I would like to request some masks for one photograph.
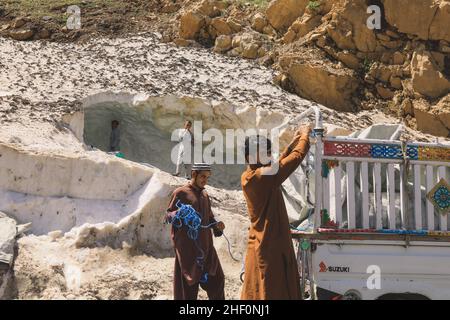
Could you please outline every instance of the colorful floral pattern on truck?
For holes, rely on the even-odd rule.
[[[428,199],[441,214],[445,215],[450,212],[450,185],[444,180],[446,179],[441,179],[431,191],[427,195]]]
[[[409,144],[405,146],[405,153],[401,144],[375,143],[360,142],[324,140],[324,155],[327,156],[348,157],[363,158],[390,159],[396,159],[401,160],[405,158],[409,160],[429,161],[450,162],[450,147],[435,147]]]

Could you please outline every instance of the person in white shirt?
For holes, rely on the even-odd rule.
[[[184,129],[180,131],[179,137],[180,147],[178,153],[176,168],[176,172],[172,174],[176,176],[180,176],[180,167],[182,163],[184,167],[185,178],[190,179],[188,175],[190,171],[189,165],[193,161],[189,161],[189,163],[185,163],[184,159],[186,151],[186,148],[191,147],[190,153],[191,155],[190,159],[192,160],[193,156],[193,152],[194,140],[193,134],[191,130],[192,126],[192,122],[188,120],[185,122]]]

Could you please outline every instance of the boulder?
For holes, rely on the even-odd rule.
[[[184,39],[195,39],[203,26],[204,26],[205,21],[203,16],[199,14],[192,11],[188,11],[181,16],[180,23],[179,36]]]
[[[448,128],[441,119],[448,120],[450,113],[450,105],[449,107],[446,101],[442,103],[446,105],[445,109],[440,109],[443,107],[439,104],[433,107],[431,107],[425,100],[422,99],[413,101],[414,113],[417,123],[417,129],[425,133],[426,133],[438,136],[449,137],[450,130],[449,126]]]
[[[429,51],[419,50],[414,52],[411,64],[412,83],[414,91],[426,96],[433,98],[441,97],[442,96],[450,91],[450,82],[440,70]]]
[[[34,31],[30,29],[24,29],[20,30],[10,30],[9,33],[10,37],[14,39],[15,40],[23,41],[28,40],[32,38],[34,34]]]
[[[442,71],[445,69],[445,59],[446,59],[445,55],[439,52],[435,51],[430,51],[431,55],[439,70]]]
[[[345,50],[352,50],[356,49],[361,52],[375,52],[377,45],[377,39],[375,33],[367,27],[367,20],[370,16],[367,12],[367,5],[365,0],[344,0],[335,4],[333,18],[328,27],[327,28],[327,32],[339,48]]]
[[[399,32],[415,35],[423,40],[427,40],[430,38],[431,28],[432,24],[436,26],[441,25],[440,21],[436,24],[433,22],[436,18],[439,7],[439,1],[433,0],[384,0],[385,19],[392,26],[397,28]],[[448,30],[448,19],[441,27]],[[438,36],[438,33],[437,33],[432,36]],[[445,13],[441,16],[444,17]]]
[[[259,13],[256,13],[252,20],[252,29],[253,29],[258,32],[260,32],[262,33],[264,29],[267,25],[268,23],[266,19],[263,14]]]
[[[448,94],[438,102],[439,103],[435,106],[435,110],[437,111],[439,119],[449,131],[450,129],[450,94]]]
[[[361,65],[360,60],[353,54],[349,52],[344,50],[345,51],[340,51],[336,54],[336,58],[340,61],[346,66],[351,69],[356,70],[360,69]]]
[[[45,29],[41,29],[38,33],[39,40],[40,39],[46,39],[50,38],[50,31],[44,28]]]
[[[174,44],[180,47],[186,47],[193,46],[195,43],[195,41],[191,40],[189,40],[181,38],[177,38],[173,40]]]
[[[368,75],[385,83],[388,83],[393,73],[392,69],[388,66],[376,63],[374,63],[371,67],[369,72]]]
[[[434,40],[445,40],[450,42],[450,1],[441,1],[439,8],[431,24],[429,31],[429,39]]]
[[[393,64],[398,65],[402,65],[405,61],[405,56],[401,53],[397,51],[393,54],[392,60],[393,58]]]
[[[233,33],[236,33],[242,30],[242,25],[236,20],[230,17],[230,18],[227,19],[227,22],[231,29],[232,29]]]
[[[272,37],[276,37],[277,35],[277,33],[275,29],[269,24],[264,27],[262,32],[267,35]]]
[[[259,33],[254,31],[250,31],[234,36],[232,42],[232,47],[234,48],[230,54],[234,56],[238,53],[242,57],[248,59],[254,59],[259,58],[265,55],[269,52],[271,48],[271,44],[268,40],[268,36]]]
[[[208,29],[209,34],[214,38],[221,35],[229,35],[233,33],[232,29],[231,28],[228,24],[225,18],[219,17],[212,19]]]
[[[293,83],[295,91],[304,98],[311,99],[328,107],[340,111],[354,111],[354,106],[352,100],[352,96],[359,87],[359,83],[357,79],[354,75],[345,72],[341,70],[335,70],[331,68],[327,68],[321,65],[314,65],[305,61],[306,62],[295,62],[291,63],[288,72],[289,79]]]
[[[209,17],[211,18],[219,16],[221,14],[220,10],[220,6],[218,2],[209,0],[204,0],[196,6],[195,10],[196,12]]]
[[[299,17],[305,12],[306,5],[308,4],[309,0],[272,0],[269,5],[266,11],[266,15],[269,22],[277,31],[281,30],[286,29]]]
[[[284,35],[282,39],[283,43],[288,44],[292,42],[296,39],[297,35],[294,30],[289,29]]]
[[[395,92],[387,88],[380,84],[377,84],[376,87],[377,92],[380,96],[383,99],[387,100],[391,100],[395,96]]]
[[[413,105],[411,99],[407,98],[402,101],[400,108],[403,116],[408,116],[406,115],[414,116],[414,110]]]
[[[27,22],[25,18],[21,17],[20,17],[18,18],[17,18],[12,22],[11,27],[15,29],[17,29],[23,27],[26,23]]]
[[[241,43],[241,41],[242,37],[239,35],[235,35],[232,40],[232,46],[233,48],[240,47]]]
[[[322,23],[321,20],[322,16],[318,15],[313,16],[309,14],[304,14],[301,18],[297,19],[291,26],[289,29],[290,30],[292,29],[298,35],[295,37],[300,38],[304,36],[320,25]]]
[[[329,37],[333,40],[337,47],[343,50],[352,50],[356,49],[355,45],[353,41],[353,37],[352,26],[350,22],[346,20],[341,20],[337,21],[333,21],[327,26],[326,30]]]
[[[388,41],[380,40],[380,44],[384,47],[390,49],[396,49],[400,47],[403,44],[402,41],[398,40],[394,40]]]
[[[244,58],[250,59],[254,59],[258,57],[258,53],[259,47],[256,43],[250,42],[251,43],[247,43],[241,44],[242,48],[242,51],[241,56]]]
[[[396,89],[402,89],[402,82],[400,77],[395,76],[391,76],[390,81],[391,88],[392,87]]]
[[[214,51],[220,53],[226,52],[232,48],[232,40],[231,36],[227,35],[221,35],[216,38],[215,43]]]

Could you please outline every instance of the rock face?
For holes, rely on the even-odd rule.
[[[384,5],[387,23],[397,28],[400,32],[415,35],[424,40],[445,40],[450,41],[450,30],[449,26],[450,16],[450,2],[446,0],[384,0]]]
[[[14,250],[17,232],[17,228],[15,220],[12,219],[5,215],[4,213],[0,212],[0,300],[10,298],[8,290],[9,283],[12,273],[12,267],[14,256]]]
[[[327,28],[327,32],[339,48],[345,50],[352,50],[356,49],[362,52],[371,52],[375,51],[377,44],[377,40],[374,32],[367,27],[367,20],[369,16],[367,13],[367,6],[365,1],[361,0],[356,0],[352,1],[344,1],[336,5],[334,9],[336,13]]]
[[[307,63],[294,63],[290,67],[288,73],[290,79],[293,83],[296,91],[300,96],[311,99],[339,111],[354,111],[353,103],[351,99],[354,92],[358,89],[359,83],[353,76],[334,70],[325,69],[320,66],[311,65]]]
[[[423,50],[414,52],[411,64],[411,69],[413,89],[419,93],[432,98],[440,97],[450,91],[450,82],[439,69],[438,65],[435,62],[432,55],[429,51],[421,51]]]
[[[269,5],[266,11],[267,18],[270,24],[277,30],[287,29],[294,21],[304,13],[308,0],[273,0]]]

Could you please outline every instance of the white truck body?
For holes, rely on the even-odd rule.
[[[364,241],[359,240],[337,241],[329,240],[325,241],[317,241],[317,249],[312,255],[312,263],[314,282],[317,292],[317,287],[333,292],[346,297],[352,294],[360,299],[369,300],[378,299],[394,293],[399,298],[407,298],[409,294],[415,294],[427,299],[450,299],[450,243],[428,242],[413,242],[406,247],[403,241],[378,241],[374,240]],[[326,271],[321,270],[321,263],[326,264]],[[375,279],[379,274],[379,280]]]
[[[314,228],[309,231],[293,231],[293,238],[298,240],[298,258],[302,281],[302,290],[306,290],[308,281],[312,299],[328,298],[339,299],[450,299],[450,186],[448,182],[450,177],[450,145],[438,143],[428,144],[387,140],[358,139],[341,137],[323,138],[320,118],[316,123],[316,139],[314,155],[314,194]]]

